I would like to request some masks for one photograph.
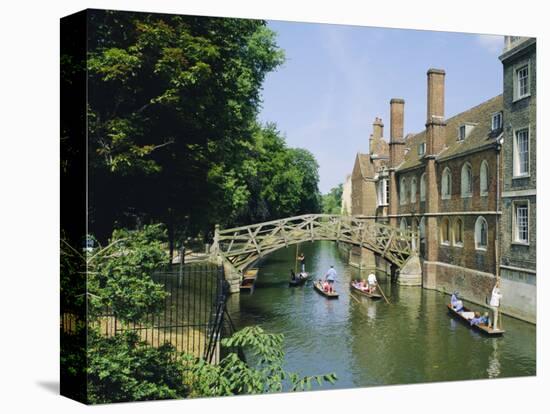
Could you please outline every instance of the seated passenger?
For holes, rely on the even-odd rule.
[[[457,300],[454,305],[453,308],[456,312],[460,313],[464,311],[463,306],[463,302],[461,300]]]
[[[483,322],[481,316],[479,312],[475,312],[474,315],[474,316],[470,321],[470,325],[478,325]]]
[[[462,301],[458,299],[458,292],[456,291],[452,293],[451,300],[451,306],[455,311],[460,313],[463,309],[463,305]]]

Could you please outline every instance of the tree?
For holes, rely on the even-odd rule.
[[[343,184],[339,184],[338,186],[331,189],[330,192],[322,196],[322,207],[323,213],[328,214],[341,214],[341,208],[343,188]]]
[[[140,223],[159,221],[166,223],[171,249],[178,232],[195,233],[208,231],[210,223],[205,213],[212,197],[223,191],[219,209],[224,210],[236,203],[226,194],[236,190],[231,168],[241,152],[250,146],[254,122],[258,111],[261,87],[265,74],[279,65],[283,59],[282,51],[275,44],[274,33],[267,28],[264,21],[253,20],[104,11],[90,11],[89,33],[88,80],[89,99],[88,118],[90,146],[90,197],[92,230],[100,240],[105,240],[113,227],[134,227]]]

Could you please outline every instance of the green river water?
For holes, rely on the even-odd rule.
[[[278,250],[261,261],[255,293],[230,296],[228,309],[237,328],[257,324],[269,332],[285,334],[285,368],[307,376],[335,372],[339,380],[333,385],[325,385],[323,389],[455,380],[527,376],[536,375],[536,329],[534,325],[507,317],[503,317],[504,336],[497,338],[486,337],[452,318],[446,311],[448,295],[415,287],[404,287],[388,282],[380,282],[391,304],[350,294],[349,281],[367,275],[348,265],[333,242],[301,243],[300,251],[305,253],[308,271],[319,278],[333,265],[339,274],[335,286],[340,295],[337,300],[328,300],[314,290],[311,282],[296,288],[288,288],[289,270],[294,267],[295,247]],[[482,307],[472,305],[476,310]]]

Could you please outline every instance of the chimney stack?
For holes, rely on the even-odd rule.
[[[384,126],[381,118],[376,117],[373,123],[373,138],[374,140],[383,138],[383,128]]]
[[[394,168],[398,166],[403,161],[404,157],[405,144],[404,137],[404,107],[405,101],[400,98],[393,98],[390,102],[390,166]]]
[[[426,146],[426,153],[430,155],[435,155],[439,153],[444,149],[445,143],[445,121],[444,117],[445,71],[440,69],[432,69],[428,69],[427,76],[428,86],[427,97]]]

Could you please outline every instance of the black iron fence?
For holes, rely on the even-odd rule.
[[[100,332],[108,337],[124,331],[135,331],[144,342],[155,347],[168,343],[172,345],[177,351],[183,352],[215,362],[219,356],[220,350],[219,342],[223,336],[231,333],[231,328],[228,324],[226,305],[228,291],[223,273],[223,267],[205,263],[192,263],[182,266],[177,265],[156,271],[152,276],[153,280],[162,285],[167,293],[163,309],[159,312],[148,315],[140,322],[130,323],[123,323],[117,319],[115,315],[107,311],[98,321]]]

